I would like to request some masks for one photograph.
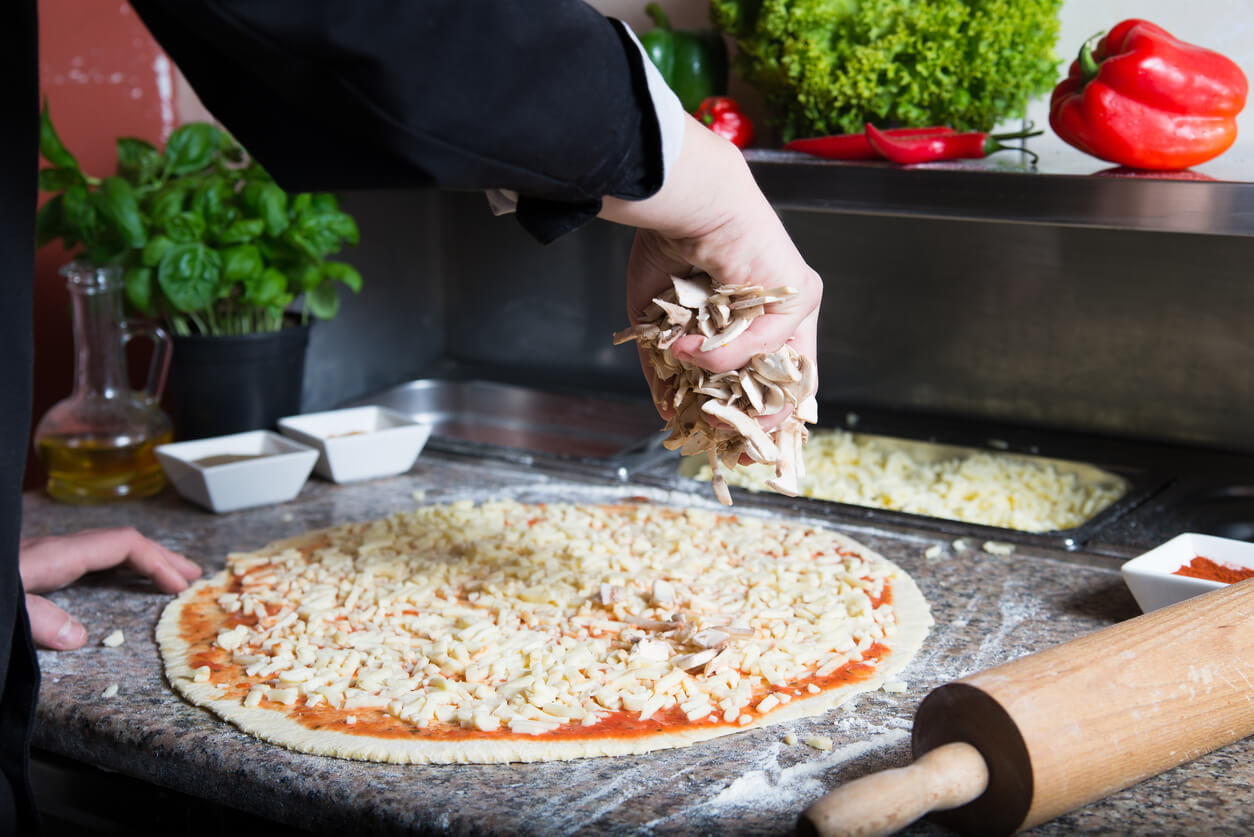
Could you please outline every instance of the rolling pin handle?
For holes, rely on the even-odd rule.
[[[911,765],[866,776],[844,785],[822,797],[803,812],[797,826],[797,834],[819,837],[880,837],[894,833],[930,812],[958,807],[977,799],[987,789],[989,776],[984,758],[974,746],[965,742],[953,742],[931,750]]]

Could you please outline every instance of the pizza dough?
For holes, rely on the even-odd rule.
[[[302,752],[388,762],[514,762],[628,754],[680,746],[768,723],[822,713],[856,693],[879,687],[915,655],[932,621],[919,589],[901,569],[837,532],[804,524],[639,503],[596,505],[467,502],[426,506],[381,520],[323,530],[229,557],[227,570],[190,587],[166,608],[156,629],[168,679],[179,693],[251,734]]]

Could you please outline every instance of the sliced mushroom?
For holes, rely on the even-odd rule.
[[[677,326],[660,333],[657,345],[658,349],[665,351],[686,334],[682,327]]]
[[[748,319],[734,319],[720,332],[708,336],[700,348],[704,352],[725,346],[745,332],[751,323]]]
[[[813,396],[808,396],[801,401],[797,406],[795,412],[796,416],[802,421],[812,423],[817,423],[818,419],[818,411],[817,402]]]
[[[686,307],[660,298],[656,298],[652,301],[665,312],[668,322],[673,325],[680,326],[685,326],[690,322],[693,316],[693,311]]]
[[[711,485],[718,500],[724,505],[732,505],[729,488],[721,469],[719,459],[715,448],[711,447],[707,449],[707,459],[712,472]]]
[[[761,386],[749,369],[740,369],[738,376],[738,380],[743,392],[753,409],[762,414],[764,406],[763,392]]]
[[[696,393],[704,395],[719,401],[725,401],[733,396],[730,387],[720,384],[707,383],[694,389]]]
[[[722,648],[731,638],[730,634],[723,630],[716,628],[707,628],[697,632],[691,639],[692,642],[703,648]]]
[[[672,629],[675,625],[670,622],[649,619],[629,614],[623,617],[623,621],[636,626],[647,630],[664,631]]]
[[[715,649],[707,649],[694,653],[675,656],[670,661],[673,667],[687,671],[691,669],[703,666],[713,660],[720,653]]]
[[[785,391],[779,386],[773,382],[768,382],[763,388],[763,397],[764,405],[762,411],[762,415],[773,415],[784,409],[787,403]]]
[[[755,355],[751,360],[750,364],[754,371],[769,381],[788,384],[799,382],[802,376],[798,367],[784,354],[777,352],[776,353]]]
[[[787,345],[774,352],[757,355],[741,370],[716,374],[679,360],[668,351],[683,334],[702,334],[702,349],[711,350],[737,339],[768,306],[797,293],[789,286],[766,289],[758,285],[714,285],[709,276],[672,277],[671,285],[646,308],[649,319],[615,335],[616,343],[637,339],[647,363],[654,368],[656,381],[667,381],[671,392],[668,404],[676,413],[667,421],[665,447],[688,455],[706,451],[713,472],[712,485],[720,501],[729,505],[731,500],[724,469],[735,469],[742,457],[775,465],[778,484],[787,490],[801,472],[800,447],[809,436],[804,424],[817,418],[817,405],[813,397],[818,381],[812,362]],[[765,430],[755,421],[755,416],[790,410],[790,429]]]
[[[814,396],[817,391],[818,381],[816,364],[807,356],[798,354],[798,364],[801,377],[798,388],[803,399]]]
[[[648,338],[657,335],[660,331],[657,325],[652,323],[640,323],[617,332],[613,336],[613,345],[619,345],[634,340],[639,340],[643,338]]]
[[[721,329],[726,327],[731,321],[731,308],[729,303],[724,301],[712,301],[708,306],[711,313],[711,318],[715,326]]]
[[[681,305],[694,310],[702,308],[712,294],[712,290],[709,277],[702,274],[691,277],[684,277],[672,276],[671,279],[677,302]]]
[[[752,418],[738,408],[711,401],[702,406],[702,410],[710,415],[722,420],[731,426],[743,436],[751,440],[754,445],[766,461],[774,460],[778,454],[778,449],[768,433]]]

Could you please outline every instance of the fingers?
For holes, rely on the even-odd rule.
[[[22,579],[26,589],[36,592],[45,592],[63,587],[89,572],[110,568],[124,563],[153,580],[164,592],[179,592],[202,573],[200,567],[179,554],[145,537],[133,528],[89,530],[70,535],[35,539],[22,542],[20,561]]]
[[[40,596],[27,594],[26,599],[26,606],[31,627],[32,636],[37,646],[54,650],[69,650],[81,647],[85,644],[87,636],[85,628],[65,611],[50,601]]]

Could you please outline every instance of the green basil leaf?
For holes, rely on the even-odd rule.
[[[334,283],[330,281],[325,281],[305,294],[306,302],[311,313],[319,319],[331,319],[339,312],[340,300]]]
[[[181,126],[172,133],[166,144],[165,152],[167,173],[177,175],[188,174],[204,168],[211,162],[221,140],[221,132],[213,125],[203,122],[193,122]]]
[[[185,211],[172,216],[164,223],[164,228],[168,236],[177,243],[188,243],[200,241],[204,237],[205,227],[205,219],[195,212]]]
[[[126,178],[136,185],[148,184],[156,178],[164,163],[163,155],[150,143],[142,139],[133,137],[121,137],[116,140],[117,160],[117,174]]]
[[[334,194],[328,193],[313,193],[311,197],[310,205],[312,210],[319,213],[332,212],[339,211],[338,200]]]
[[[90,245],[99,235],[100,222],[97,211],[90,198],[90,194],[85,185],[75,185],[67,189],[63,194],[62,212],[65,223],[73,230],[78,239]]]
[[[221,252],[223,263],[223,277],[228,282],[247,282],[254,279],[262,274],[264,266],[261,254],[256,246],[249,244],[242,244],[237,246],[225,248]]]
[[[256,239],[265,232],[265,220],[258,218],[250,218],[233,221],[218,237],[218,242],[222,244],[242,244]]]
[[[123,277],[125,294],[127,299],[135,309],[146,315],[153,315],[155,311],[153,305],[153,270],[148,267],[132,267],[127,269]]]
[[[162,259],[157,269],[157,281],[172,305],[180,312],[193,312],[206,308],[215,300],[222,273],[222,264],[220,255],[200,242],[172,246]]]
[[[294,218],[298,218],[310,210],[312,202],[312,196],[308,193],[300,193],[292,198],[289,213]]]
[[[291,245],[306,259],[314,263],[319,263],[322,258],[322,254],[315,244],[295,229],[288,229],[283,235],[283,240]]]
[[[362,286],[362,277],[356,269],[347,263],[327,261],[322,267],[322,273],[327,279],[337,281],[345,285],[355,293],[359,293]]]
[[[171,247],[176,245],[168,236],[153,236],[145,245],[141,253],[141,264],[146,267],[157,267]]]
[[[320,265],[305,263],[290,271],[294,284],[302,293],[311,290],[324,280]]]
[[[131,185],[120,176],[111,176],[104,179],[100,187],[94,194],[98,208],[103,216],[113,223],[123,242],[133,248],[143,247],[147,240],[147,230],[139,210],[138,203]]]
[[[36,220],[36,247],[40,247],[60,237],[67,248],[71,247],[77,242],[73,231],[65,222],[62,205],[64,199],[62,195],[56,195],[45,202],[38,212]]]
[[[187,186],[171,184],[165,187],[151,196],[148,200],[148,214],[154,226],[164,228],[172,217],[182,212],[184,208],[184,202],[187,192]]]
[[[79,170],[79,165],[76,159],[63,145],[51,121],[46,99],[41,112],[40,153],[51,165],[61,168],[68,168]]]
[[[281,235],[287,228],[289,224],[287,213],[288,196],[284,190],[272,181],[260,185],[257,200],[256,211],[259,216],[265,220],[267,232],[272,236]]]
[[[245,289],[244,302],[262,307],[267,307],[275,304],[283,297],[287,290],[287,278],[283,273],[275,268],[268,268],[245,282]]]
[[[38,178],[38,187],[41,191],[50,192],[57,192],[65,190],[71,186],[86,183],[82,174],[77,168],[44,168],[39,171]]]
[[[207,178],[194,190],[190,204],[190,209],[199,214],[205,219],[207,227],[213,227],[217,225],[225,218],[225,202],[231,198],[233,192],[225,177],[221,175],[215,175]]]
[[[242,163],[247,157],[246,152],[238,142],[229,134],[223,133],[220,139],[220,151],[223,158],[232,163]]]

